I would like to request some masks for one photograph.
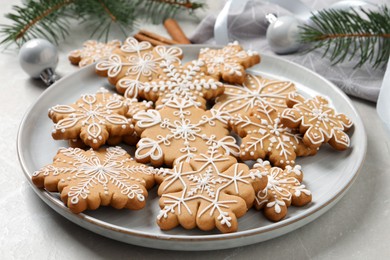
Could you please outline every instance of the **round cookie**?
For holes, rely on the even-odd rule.
[[[120,47],[121,43],[120,41],[116,40],[111,41],[107,43],[98,42],[93,40],[85,41],[82,49],[75,50],[69,53],[68,58],[72,64],[77,65],[80,67],[83,67],[105,58],[108,58],[112,52],[116,49]]]
[[[351,120],[346,115],[337,113],[334,109],[329,106],[329,102],[326,98],[319,96],[305,100],[303,96],[295,93],[291,93],[288,98],[288,105],[290,108],[282,112],[281,119],[283,124],[289,127],[298,128],[303,135],[303,141],[305,145],[315,149],[319,148],[323,143],[328,143],[337,150],[346,150],[350,145],[350,137],[344,132],[351,128],[353,124]]]
[[[151,188],[154,184],[154,169],[152,168],[135,162],[126,151],[119,147],[110,147],[97,150],[91,149],[87,151],[77,148],[60,148],[52,163],[35,172],[32,177],[32,181],[37,187],[46,189],[51,192],[60,192],[62,201],[67,205],[72,212],[79,213],[87,210],[94,210],[102,206],[111,206],[117,209],[127,208],[130,209],[140,209],[144,207],[146,203],[146,199],[148,195],[147,190]]]
[[[236,41],[229,44],[221,49],[217,49],[203,48],[200,51],[199,58],[205,61],[207,68],[208,74],[218,79],[222,78],[225,81],[229,83],[238,83],[240,84],[244,82],[246,73],[245,74],[245,69],[250,67],[260,62],[260,57],[257,52],[253,51],[245,51]]]

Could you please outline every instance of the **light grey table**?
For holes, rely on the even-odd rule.
[[[326,213],[313,222],[291,233],[269,241],[240,248],[205,252],[183,252],[156,250],[134,246],[111,240],[88,231],[70,222],[56,213],[38,198],[28,184],[20,167],[16,151],[16,137],[19,124],[24,114],[45,88],[40,82],[30,79],[20,68],[17,59],[17,50],[11,48],[0,53],[0,116],[1,120],[0,129],[0,200],[0,259],[71,259],[126,258],[159,258],[180,259],[184,258],[207,259],[237,258],[250,259],[383,259],[390,257],[390,169],[390,162],[389,158],[390,144],[389,134],[384,129],[376,113],[375,104],[356,99],[352,99],[364,122],[368,136],[368,149],[366,159],[356,181],[340,202]],[[66,56],[70,50],[78,48],[88,35],[84,33],[85,28],[79,27],[71,31],[71,35],[59,45],[60,60],[57,71],[64,76],[78,69],[68,63]],[[3,14],[10,11],[11,7],[17,1],[3,0],[0,4],[0,23],[6,23]],[[196,26],[197,20],[191,19],[183,23],[184,31],[189,32]],[[164,33],[163,27],[150,25],[146,28]],[[220,4],[210,3],[210,10],[218,10]]]

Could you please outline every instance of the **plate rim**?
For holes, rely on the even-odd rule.
[[[84,73],[92,68],[94,64],[89,65],[63,77],[45,90],[41,94],[29,107],[23,116],[18,128],[16,144],[18,159],[24,174],[27,179],[29,184],[41,199],[58,213],[69,220],[78,225],[101,235],[104,235],[78,223],[74,220],[86,221],[90,224],[96,225],[100,228],[106,229],[113,232],[118,232],[122,234],[145,238],[154,240],[157,239],[166,241],[195,242],[221,241],[259,235],[283,228],[300,222],[320,212],[330,205],[334,205],[337,201],[343,197],[356,179],[362,167],[367,151],[367,135],[361,117],[348,96],[340,89],[327,79],[313,71],[303,66],[282,58],[265,54],[261,54],[261,58],[274,59],[279,62],[288,63],[322,80],[347,102],[349,108],[351,108],[359,121],[354,123],[355,127],[361,128],[363,138],[359,140],[359,148],[364,148],[358,159],[360,160],[359,165],[354,167],[354,175],[343,188],[333,195],[331,199],[307,212],[301,212],[291,218],[286,219],[272,225],[231,233],[196,235],[158,234],[152,234],[149,232],[135,230],[111,224],[95,218],[83,213],[77,214],[72,213],[65,205],[58,205],[62,202],[43,189],[39,189],[32,183],[31,176],[27,169],[26,163],[23,157],[21,139],[22,139],[23,127],[26,123],[35,106],[57,85],[71,77]],[[192,44],[191,46],[177,45],[183,49],[192,48],[206,48],[204,47],[218,48],[218,46],[201,44],[201,45]],[[298,228],[309,223],[327,211],[326,209],[323,213],[317,216],[306,223],[297,227]],[[66,214],[70,214],[72,216],[65,216],[59,212],[62,211]],[[161,248],[148,245],[143,245],[148,247]],[[283,233],[291,232],[297,228]],[[256,70],[247,70],[256,72]],[[125,242],[127,240],[120,240]],[[225,248],[231,248],[232,246]],[[112,238],[118,240],[117,238]]]

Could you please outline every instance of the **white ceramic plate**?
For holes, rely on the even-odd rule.
[[[291,80],[297,85],[299,92],[307,96],[312,96],[318,93],[329,97],[337,111],[348,115],[354,123],[354,128],[349,131],[352,149],[342,152],[337,152],[325,145],[316,156],[297,159],[297,163],[302,165],[305,176],[305,182],[313,194],[313,202],[302,208],[289,207],[287,218],[277,223],[273,223],[265,219],[262,213],[252,209],[243,217],[239,219],[239,232],[228,234],[221,234],[217,231],[205,232],[198,230],[185,230],[179,227],[169,231],[161,231],[155,222],[156,217],[159,210],[158,201],[155,190],[150,191],[150,196],[146,207],[140,211],[118,210],[103,207],[96,211],[89,211],[82,214],[74,214],[67,209],[61,201],[56,193],[50,193],[35,187],[32,183],[30,177],[34,171],[51,162],[59,147],[68,145],[65,141],[56,141],[51,138],[52,121],[47,118],[48,108],[58,104],[64,104],[73,103],[82,93],[93,93],[102,86],[114,90],[107,82],[106,78],[99,77],[95,74],[93,65],[80,70],[60,80],[45,91],[27,113],[21,123],[18,135],[17,145],[19,158],[26,177],[39,197],[57,212],[71,221],[89,230],[110,238],[137,245],[155,248],[177,250],[211,250],[236,247],[261,242],[279,236],[296,229],[312,221],[328,210],[344,195],[355,179],[365,156],[366,148],[366,135],[361,119],[347,96],[331,83],[308,69],[282,59],[263,55],[261,64],[253,67],[251,71],[268,77]],[[185,56],[184,61],[195,59],[201,46],[182,46]]]

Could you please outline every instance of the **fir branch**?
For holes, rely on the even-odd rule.
[[[347,57],[350,62],[354,57],[359,56],[359,59],[355,67],[359,67],[367,62],[371,63],[374,68],[385,65],[388,61],[390,54],[390,11],[385,5],[376,11],[367,10],[360,8],[360,14],[356,9],[344,10],[336,10],[330,9],[318,12],[312,16],[311,20],[314,25],[305,25],[301,27],[300,38],[303,43],[315,43],[309,51],[324,47],[324,51],[323,58],[329,53],[331,62],[335,64],[345,61]]]
[[[16,42],[19,46],[31,38],[45,38],[56,43],[61,38],[65,38],[69,31],[69,26],[68,19],[72,18],[94,26],[91,30],[92,32],[91,37],[97,36],[96,38],[100,39],[104,37],[107,42],[111,27],[114,25],[118,27],[127,37],[134,27],[136,19],[143,16],[150,17],[154,23],[160,22],[166,18],[175,16],[180,11],[192,11],[205,6],[201,3],[193,2],[189,0],[86,0],[30,0],[20,6],[13,6],[14,13],[7,14],[6,17],[11,20],[11,25],[1,25],[0,33],[3,39],[0,44]]]
[[[65,37],[68,29],[67,16],[65,9],[74,1],[70,0],[41,0],[39,1],[29,1],[21,7],[17,6],[13,6],[13,10],[17,13],[11,13],[4,15],[9,19],[13,21],[13,24],[9,25],[3,25],[0,33],[7,36],[0,42],[1,44],[13,41],[19,45],[32,38],[44,37],[57,43],[59,38],[57,31],[61,32],[62,37]]]
[[[90,37],[98,36],[95,38],[108,40],[109,33],[112,26],[117,26],[121,30],[125,37],[129,35],[133,28],[137,15],[136,11],[137,7],[135,1],[123,0],[76,0],[74,7],[74,13],[78,16],[76,17],[85,23],[92,26]]]
[[[153,23],[160,23],[164,20],[168,18],[174,18],[179,11],[188,11],[190,14],[197,9],[206,7],[203,3],[195,2],[188,0],[138,0],[137,4],[141,10],[145,12],[147,17],[151,19]]]

